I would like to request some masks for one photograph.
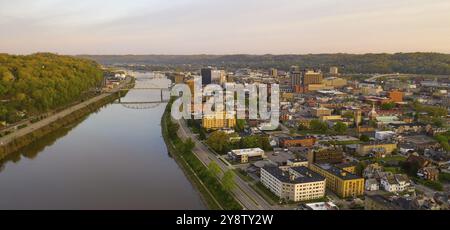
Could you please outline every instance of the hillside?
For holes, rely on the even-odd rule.
[[[247,67],[252,68],[271,68],[273,67],[286,70],[293,65],[297,65],[303,68],[320,68],[325,70],[332,66],[339,66],[344,73],[396,73],[425,74],[450,75],[450,54],[428,53],[399,53],[395,54],[365,54],[361,55],[351,54],[320,54],[298,55],[126,55],[122,56],[118,55],[87,55],[81,56],[95,60],[106,65],[117,65],[132,64],[162,66],[173,66],[185,68],[198,68],[202,66],[210,65],[232,69]]]
[[[80,99],[86,92],[95,87],[100,83],[103,77],[103,73],[98,64],[93,61],[67,56],[62,56],[45,53],[23,56],[17,56],[4,54],[0,54],[0,121],[6,121],[12,123],[32,114],[37,114],[61,107]]]

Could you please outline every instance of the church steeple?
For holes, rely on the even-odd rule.
[[[376,120],[376,119],[378,116],[375,105],[375,103],[373,103],[373,107],[372,110],[368,115],[370,120]]]

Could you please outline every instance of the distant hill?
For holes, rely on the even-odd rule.
[[[202,66],[210,66],[224,67],[230,69],[242,68],[246,67],[253,68],[277,68],[286,70],[293,65],[297,65],[303,68],[320,68],[326,72],[330,66],[336,66],[340,67],[340,71],[346,73],[396,73],[425,74],[450,75],[450,54],[430,53],[398,53],[396,54],[364,54],[360,55],[352,54],[320,54],[298,55],[122,55],[83,55],[82,57],[92,59],[104,65],[118,65],[131,64],[161,66],[182,66],[191,65],[191,67],[198,68]]]

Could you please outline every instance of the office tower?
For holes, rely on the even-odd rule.
[[[302,82],[302,75],[300,71],[294,71],[296,72],[292,72],[290,73],[291,77],[291,80],[292,88],[295,88],[297,86],[301,86]]]
[[[290,72],[300,72],[301,70],[299,66],[291,66],[290,68]]]
[[[271,68],[269,72],[269,75],[272,77],[277,77],[278,75],[278,70],[274,68]]]
[[[214,84],[221,84],[219,85],[226,83],[226,72],[223,70],[217,70],[213,69],[211,72],[211,83]]]
[[[321,84],[323,81],[323,75],[321,71],[307,70],[306,69],[303,73],[303,86],[307,86],[311,84]]]
[[[204,85],[212,84],[212,70],[214,70],[210,67],[206,68],[203,68],[201,69],[202,83]]]
[[[338,75],[339,73],[338,67],[331,67],[330,70],[330,74],[333,75]]]

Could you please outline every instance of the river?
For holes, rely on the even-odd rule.
[[[198,194],[176,163],[169,155],[161,135],[160,119],[167,104],[126,105],[118,104],[109,104],[71,126],[56,132],[12,155],[0,163],[0,209],[14,210],[19,209],[32,210],[36,209],[91,210],[173,210],[191,210],[206,209]],[[132,90],[120,101],[127,102],[158,101],[160,97],[160,91],[142,90]],[[165,78],[155,79],[144,79],[156,76],[151,73],[137,74],[137,85],[167,86],[171,82]],[[167,91],[164,97],[169,97]]]

